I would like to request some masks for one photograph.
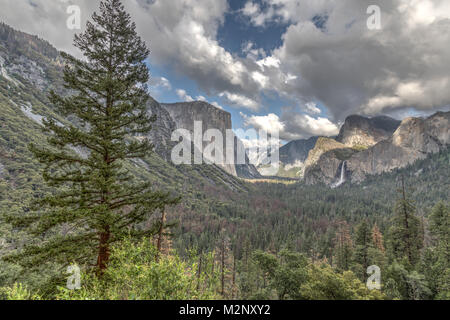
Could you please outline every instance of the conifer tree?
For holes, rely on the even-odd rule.
[[[446,206],[443,202],[439,202],[432,210],[430,217],[430,230],[432,235],[433,235],[439,256],[449,267],[450,265],[450,207]]]
[[[47,147],[31,146],[31,150],[45,167],[43,175],[48,184],[56,188],[55,194],[41,199],[39,210],[27,217],[11,217],[10,221],[17,225],[30,227],[32,233],[45,239],[42,245],[29,245],[20,253],[7,258],[13,261],[17,261],[29,268],[50,261],[63,265],[75,262],[81,265],[93,266],[100,276],[108,266],[111,244],[127,237],[138,238],[155,234],[155,228],[142,228],[142,224],[155,210],[161,210],[177,201],[164,192],[153,190],[151,181],[139,183],[126,168],[130,160],[142,158],[152,152],[152,146],[145,137],[149,132],[154,119],[149,116],[146,104],[149,98],[146,85],[150,78],[145,61],[150,52],[135,30],[135,25],[119,0],[105,0],[100,3],[100,11],[92,15],[92,22],[87,22],[86,32],[75,36],[74,45],[85,55],[83,61],[62,52],[66,63],[64,73],[65,88],[71,93],[67,96],[61,96],[52,91],[49,98],[59,113],[74,120],[64,127],[53,119],[44,120],[45,130],[49,135]],[[59,232],[62,225],[69,231],[64,235]],[[73,149],[85,151],[76,153]]]
[[[375,224],[372,229],[372,243],[373,247],[379,250],[384,253],[385,250],[383,242],[383,236],[377,225],[378,224]]]
[[[404,179],[402,175],[401,186],[399,191],[400,196],[395,206],[393,221],[393,225],[390,229],[390,243],[391,255],[399,261],[405,258],[411,266],[414,266],[418,261],[420,257],[420,250],[423,246],[423,235],[420,220],[415,215],[416,208],[411,200],[407,196]]]
[[[352,240],[350,234],[350,228],[347,222],[341,221],[339,224],[338,229],[336,234],[335,243],[336,264],[338,269],[345,270],[349,270],[353,251],[353,247]]]
[[[369,227],[366,221],[362,221],[357,227],[356,231],[355,248],[354,252],[355,260],[362,268],[361,272],[357,272],[361,279],[364,279],[366,275],[366,271],[369,264],[369,249],[371,245],[371,241],[370,236],[371,236]]]

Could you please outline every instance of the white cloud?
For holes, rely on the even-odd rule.
[[[255,70],[252,74],[252,78],[258,83],[259,83],[262,89],[265,89],[267,86],[269,82],[269,78],[261,73],[256,71]]]
[[[182,89],[177,89],[176,92],[179,98],[186,102],[191,102],[195,100],[189,95],[188,95],[186,91]]]
[[[301,5],[297,10],[295,4],[299,1],[279,0],[272,0],[268,2],[277,7],[277,14],[291,23],[283,37],[283,45],[271,54],[281,61],[280,70],[286,70],[299,78],[283,83],[271,80],[271,84],[282,94],[300,99],[321,101],[330,111],[335,121],[340,120],[353,113],[372,115],[390,113],[410,108],[420,111],[439,110],[450,104],[450,45],[450,2],[443,0],[402,0],[380,1],[382,25],[382,31],[370,31],[366,26],[368,1],[355,0],[335,1],[301,1]],[[325,32],[316,27],[310,20],[318,14],[327,16]]]
[[[267,22],[271,21],[275,18],[276,14],[275,8],[271,6],[264,11],[259,4],[252,1],[248,1],[242,9],[241,11],[243,15],[249,17],[252,24],[256,26],[265,26]]]
[[[319,117],[315,118],[308,115],[297,114],[293,119],[294,126],[309,133],[313,135],[324,136],[332,136],[337,134],[339,130],[336,124],[332,123],[329,119],[323,117]]]
[[[333,136],[337,134],[339,130],[338,126],[330,121],[329,119],[322,117],[318,117],[316,118],[308,115],[296,113],[288,109],[283,111],[281,117],[273,113],[263,116],[241,114],[244,120],[244,124],[249,127],[253,127],[258,130],[260,129],[272,134],[277,133],[282,140],[293,140],[305,138],[309,138],[311,136]]]
[[[322,111],[318,108],[316,103],[314,102],[307,102],[304,107],[305,112],[309,113],[310,114],[320,114],[321,112]]]
[[[257,115],[248,116],[242,113],[241,112],[241,116],[243,116],[245,125],[247,126],[251,126],[257,129],[260,129],[272,134],[273,133],[282,132],[284,129],[284,125],[276,114],[271,113],[265,116],[255,116]]]
[[[211,102],[212,105],[219,109],[224,110],[224,108],[220,105],[218,104],[220,103],[218,103],[214,101],[215,102]]]
[[[149,83],[148,84],[150,89],[158,89],[171,90],[172,88],[170,81],[167,78],[163,77],[150,77]]]
[[[258,61],[257,62],[258,66],[260,66],[261,70],[265,71],[264,70],[264,67],[268,67],[279,68],[281,62],[278,58],[271,56],[267,57],[265,57],[265,58]]]
[[[244,108],[255,111],[259,110],[260,106],[259,103],[245,96],[233,93],[227,92],[222,92],[222,93],[218,95],[225,98],[231,105]]]

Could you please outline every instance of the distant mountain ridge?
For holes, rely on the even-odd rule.
[[[411,117],[407,118],[400,122],[398,126],[396,121],[388,117],[376,118],[377,123],[360,117],[356,120],[354,116],[348,117],[337,139],[347,143],[335,142],[329,142],[326,147],[317,146],[310,152],[305,167],[305,182],[309,184],[322,183],[331,185],[339,179],[345,162],[344,172],[345,180],[355,183],[363,181],[367,176],[390,171],[397,168],[402,168],[420,159],[425,159],[430,153],[436,153],[445,149],[450,145],[450,112],[438,112],[426,119]],[[372,126],[361,134],[361,129],[354,123],[361,123],[365,126]],[[323,152],[313,151],[317,149]],[[395,131],[389,134],[396,127]]]
[[[350,147],[360,146],[365,147],[369,147],[381,141],[389,138],[393,134],[400,124],[402,122],[386,116],[381,116],[370,118],[357,115],[352,115],[347,117],[336,139],[336,141],[340,142]]]
[[[278,176],[295,178],[303,180],[308,184],[324,183],[330,185],[337,185],[342,175],[344,180],[356,183],[363,181],[367,175],[379,174],[398,168],[402,168],[430,154],[444,150],[449,144],[449,112],[439,112],[425,119],[419,118],[407,118],[401,121],[385,116],[379,116],[371,118],[358,115],[348,115],[337,137],[312,137],[307,139],[292,141],[279,148],[280,158],[280,168]]]

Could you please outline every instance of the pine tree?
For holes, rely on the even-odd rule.
[[[433,236],[437,248],[439,253],[440,258],[449,266],[450,264],[450,207],[446,206],[443,202],[439,202],[432,210],[430,217],[430,231]]]
[[[423,237],[421,223],[419,219],[415,215],[416,208],[411,200],[407,196],[403,177],[402,175],[401,185],[401,189],[399,190],[400,196],[395,206],[393,221],[393,225],[390,230],[390,247],[392,255],[400,262],[404,257],[412,267],[417,263],[420,257],[420,250],[423,246]]]
[[[225,234],[225,230],[223,229],[220,234],[217,248],[218,260],[220,267],[220,280],[221,284],[220,288],[221,288],[220,292],[223,297],[227,296],[229,292],[228,287],[229,280],[230,275],[229,272],[231,263],[230,258],[231,260],[230,253],[230,248],[231,242],[229,237]]]
[[[355,260],[362,268],[358,274],[360,277],[360,279],[364,279],[366,276],[366,271],[369,264],[369,249],[371,245],[370,236],[370,230],[368,225],[366,221],[362,221],[357,227],[356,231],[355,248],[354,252]]]
[[[128,161],[146,156],[152,151],[152,146],[144,136],[149,133],[154,118],[149,117],[146,104],[149,97],[146,85],[149,75],[145,60],[150,52],[136,32],[135,25],[119,0],[105,0],[100,3],[100,14],[94,13],[84,33],[75,36],[74,45],[86,56],[83,61],[62,52],[66,63],[64,74],[65,87],[72,94],[62,97],[51,91],[49,99],[59,113],[74,120],[71,124],[63,126],[52,119],[44,120],[45,130],[49,134],[48,147],[31,146],[31,150],[45,167],[43,177],[49,185],[57,188],[54,194],[39,201],[40,209],[26,218],[17,217],[9,219],[16,225],[27,226],[35,236],[45,236],[45,241],[40,245],[28,246],[20,253],[7,258],[19,262],[30,269],[51,260],[63,266],[75,262],[81,265],[93,266],[98,275],[102,275],[108,264],[111,244],[127,237],[138,238],[155,234],[155,228],[142,228],[141,224],[155,211],[177,202],[166,193],[153,190],[151,181],[143,183],[137,182],[126,167]],[[71,231],[64,235],[58,233],[60,225]],[[82,149],[87,156],[73,151]]]
[[[336,256],[335,259],[337,267],[342,270],[349,270],[352,256],[353,248],[352,240],[350,234],[350,228],[347,222],[343,221],[338,223],[339,224],[335,240],[335,252]]]
[[[380,250],[380,252],[384,253],[385,250],[383,242],[383,236],[378,227],[377,224],[375,224],[372,229],[372,243],[373,247],[379,250]]]
[[[449,247],[450,241],[450,207],[446,206],[443,202],[438,202],[434,207],[429,218],[430,222],[430,232],[433,238],[433,246],[427,249],[423,254],[420,266],[420,270],[424,275],[428,283],[434,297],[438,299],[447,299],[450,294],[450,251]]]

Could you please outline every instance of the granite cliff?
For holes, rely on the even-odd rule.
[[[340,142],[349,147],[370,147],[381,141],[389,138],[393,134],[400,124],[400,121],[394,119],[386,116],[382,116],[369,118],[357,115],[348,116],[340,130],[340,132],[336,139],[336,141]]]
[[[427,118],[405,118],[398,126],[396,120],[386,117],[378,117],[370,119],[357,116],[348,117],[336,140],[328,138],[319,138],[314,148],[310,152],[305,164],[305,183],[312,184],[321,182],[330,185],[336,184],[344,173],[345,180],[355,183],[363,181],[368,176],[390,171],[397,168],[402,168],[420,159],[426,158],[429,154],[438,152],[448,147],[450,143],[449,132],[450,112],[439,112]]]
[[[206,102],[200,101],[196,101],[192,102],[188,102],[167,104],[160,104],[168,112],[175,123],[177,129],[185,129],[194,132],[194,121],[202,121],[202,133],[209,129],[217,129],[223,134],[223,155],[226,156],[226,132],[232,128],[231,114],[212,105]],[[245,163],[237,164],[237,159],[236,155],[238,148],[244,149],[242,143],[233,133],[234,141],[234,156],[235,164],[227,164],[226,161],[219,166],[232,175],[244,178],[259,178],[260,175],[254,165],[250,164],[247,156],[245,156]],[[204,142],[203,147],[209,144],[209,142]]]

